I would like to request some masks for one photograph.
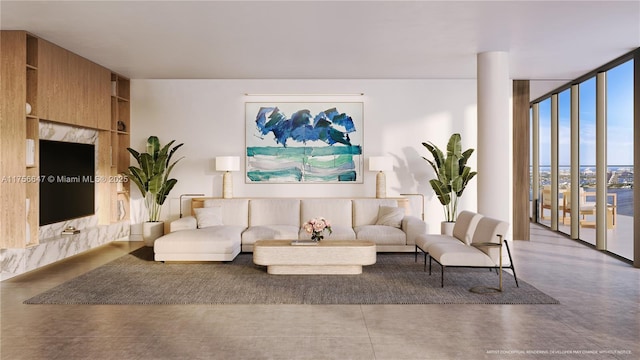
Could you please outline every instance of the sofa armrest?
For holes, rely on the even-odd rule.
[[[406,245],[416,245],[415,239],[420,235],[427,233],[427,225],[424,221],[417,217],[413,216],[405,216],[402,221],[402,229],[406,235]]]
[[[183,230],[197,229],[197,221],[195,217],[191,216],[187,216],[173,221],[169,224],[169,232],[173,232]]]

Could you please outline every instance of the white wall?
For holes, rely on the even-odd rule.
[[[397,196],[402,193],[422,193],[426,196],[425,215],[431,232],[439,232],[439,224],[444,218],[441,206],[427,182],[435,175],[428,163],[421,158],[429,153],[420,143],[430,141],[444,149],[450,133],[461,132],[464,148],[477,148],[476,80],[131,80],[131,147],[143,151],[146,138],[150,135],[157,135],[163,144],[172,139],[186,143],[177,153],[186,157],[171,174],[179,180],[163,210],[163,219],[176,219],[179,214],[179,195],[186,193],[203,193],[207,196],[221,196],[222,173],[215,171],[214,157],[225,155],[243,156],[245,149],[245,118],[244,103],[248,101],[312,102],[359,101],[364,102],[364,139],[363,146],[365,165],[369,156],[385,155],[394,157],[394,172],[387,172],[387,196]],[[244,168],[234,174],[234,197],[313,197],[324,196],[347,197],[375,197],[375,173],[367,172],[365,167],[363,184],[247,184],[244,180]],[[477,192],[474,180],[461,200],[460,209],[477,210]],[[245,93],[265,94],[339,94],[363,92],[365,96],[245,96]],[[140,214],[140,203],[134,200],[140,195],[133,193],[133,212]],[[143,221],[142,215],[134,215],[132,223]],[[415,198],[416,213],[419,217],[419,198]],[[476,170],[475,154],[469,164]],[[183,212],[190,212],[187,200]]]

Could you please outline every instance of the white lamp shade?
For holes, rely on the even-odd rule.
[[[216,158],[216,171],[239,171],[240,167],[240,158],[236,156],[221,156]]]
[[[393,169],[393,165],[392,160],[390,157],[380,156],[371,156],[373,157],[369,157],[369,171],[389,171]]]

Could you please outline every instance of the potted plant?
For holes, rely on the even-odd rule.
[[[470,180],[478,173],[471,170],[466,164],[474,150],[470,148],[463,152],[461,144],[461,136],[457,133],[453,133],[448,142],[446,156],[437,146],[430,142],[423,142],[422,145],[430,152],[434,159],[433,161],[423,157],[426,161],[430,163],[437,177],[437,178],[430,180],[430,184],[444,208],[445,220],[442,225],[442,233],[451,235],[454,223],[457,219],[457,211],[458,201]]]
[[[160,220],[161,209],[168,195],[178,181],[169,177],[171,171],[176,164],[181,158],[171,163],[172,157],[177,149],[181,147],[183,143],[171,147],[175,141],[174,139],[162,147],[157,136],[151,136],[147,139],[146,152],[140,153],[131,148],[126,148],[136,160],[139,166],[130,166],[126,174],[137,186],[144,198],[145,206],[148,212],[148,221],[143,224],[143,238],[146,246],[153,246],[155,239],[163,235],[164,231],[164,224]]]

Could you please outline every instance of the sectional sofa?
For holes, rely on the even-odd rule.
[[[203,207],[194,209],[194,215],[182,218],[170,223],[170,232],[154,241],[155,261],[231,261],[241,252],[252,252],[255,241],[267,239],[307,239],[311,236],[303,230],[302,225],[311,218],[323,217],[330,221],[333,232],[324,239],[341,240],[367,240],[375,242],[378,252],[410,252],[415,250],[415,239],[428,231],[425,222],[415,216],[405,215],[405,208],[399,207],[397,199],[347,198],[304,198],[218,199],[205,199]]]

